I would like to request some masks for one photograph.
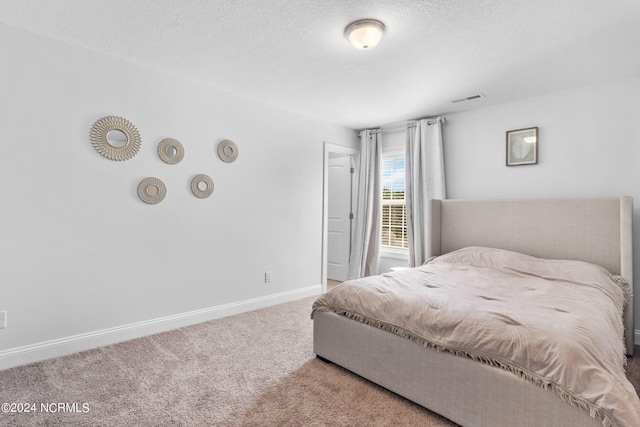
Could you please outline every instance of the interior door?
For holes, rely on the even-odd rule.
[[[351,221],[352,159],[349,155],[333,155],[329,158],[328,169],[328,204],[327,253],[327,279],[342,281],[347,280],[351,239]]]

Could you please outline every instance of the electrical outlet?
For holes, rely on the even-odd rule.
[[[271,271],[267,271],[266,273],[265,271],[265,283],[271,283],[272,276],[272,272]]]
[[[0,311],[0,329],[2,329],[6,328],[7,316],[7,311]]]

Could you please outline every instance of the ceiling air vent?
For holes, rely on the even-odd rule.
[[[451,103],[457,103],[469,101],[481,98],[484,98],[485,96],[485,95],[481,93],[479,94],[473,95],[468,97],[455,100],[451,101]]]

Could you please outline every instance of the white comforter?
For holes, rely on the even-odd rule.
[[[622,313],[629,285],[600,266],[577,261],[546,260],[503,250],[476,247],[464,249],[438,257],[418,268],[345,282],[314,302],[313,311],[332,311],[399,334],[427,345],[507,369],[526,380],[554,391],[567,401],[588,411],[606,426],[640,427],[640,400],[624,372],[625,358]]]

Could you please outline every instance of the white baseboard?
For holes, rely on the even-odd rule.
[[[164,317],[117,327],[82,334],[0,351],[0,370],[57,357],[116,343],[203,322],[246,312],[311,296],[320,295],[322,291],[322,285],[318,284],[313,286],[266,296]]]

